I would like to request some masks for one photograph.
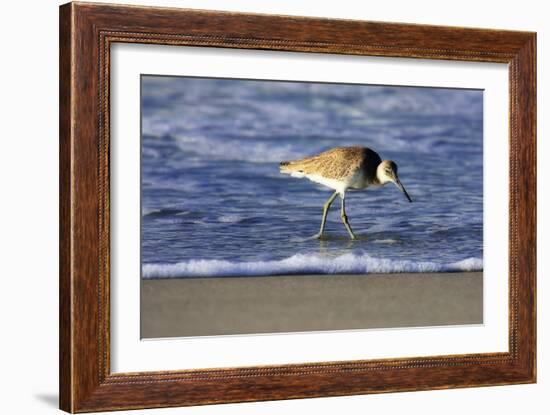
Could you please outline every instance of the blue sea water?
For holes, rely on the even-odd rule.
[[[482,270],[483,263],[483,91],[474,90],[171,77],[143,76],[141,81],[142,105],[142,211],[141,238],[142,274],[144,278],[263,275]],[[328,217],[325,240],[310,239],[319,229],[323,205],[333,191],[318,184],[279,173],[278,162],[309,156],[336,146],[360,145],[372,148],[384,159],[392,159],[398,164],[400,178],[414,202],[410,204],[394,185],[348,193],[346,199],[347,213],[358,239],[351,242],[340,219],[338,201],[334,204]]]

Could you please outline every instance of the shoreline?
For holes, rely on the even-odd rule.
[[[477,324],[483,323],[483,272],[447,272],[443,273],[414,273],[329,275],[325,274],[288,276],[195,277],[146,279],[141,279],[141,338],[204,336],[382,328]]]

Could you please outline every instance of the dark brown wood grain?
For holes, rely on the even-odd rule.
[[[59,346],[60,350],[59,371],[61,376],[59,406],[67,410],[72,410],[72,400],[73,371],[71,366],[72,356],[71,340],[72,336],[71,305],[73,291],[71,287],[71,254],[72,250],[70,234],[71,218],[71,150],[72,133],[71,124],[72,117],[71,104],[73,98],[71,94],[72,90],[71,85],[71,66],[72,43],[71,39],[72,25],[70,15],[70,8],[64,7],[60,9],[59,74],[60,78],[59,91],[60,112],[59,117],[60,147],[59,168],[60,172],[59,181],[60,194],[59,207],[59,234],[60,252],[59,265],[60,273],[59,296]]]
[[[536,37],[534,33],[479,29],[199,11],[175,9],[71,3],[60,8],[60,407],[67,412],[77,412],[313,397],[535,382],[536,376],[535,290],[536,246]],[[116,42],[162,44],[294,51],[299,52],[347,54],[509,63],[510,75],[510,242],[509,299],[510,309],[509,352],[401,359],[308,363],[278,366],[137,373],[110,373],[109,294],[109,95],[110,45]]]

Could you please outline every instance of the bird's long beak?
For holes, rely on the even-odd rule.
[[[407,192],[405,188],[400,181],[399,178],[396,177],[395,183],[398,188],[402,191],[410,203],[412,200],[408,193]]]

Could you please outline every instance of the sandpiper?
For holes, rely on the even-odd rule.
[[[284,161],[280,163],[280,172],[299,178],[305,177],[312,181],[323,185],[335,190],[324,206],[320,230],[314,237],[321,238],[324,231],[328,211],[335,198],[339,195],[341,199],[341,218],[351,238],[356,239],[349,222],[345,210],[345,194],[347,190],[358,190],[370,187],[380,187],[392,181],[404,194],[408,200],[413,202],[398,177],[398,168],[396,162],[389,160],[382,160],[376,152],[366,147],[337,147],[323,152],[317,155],[292,161]]]

